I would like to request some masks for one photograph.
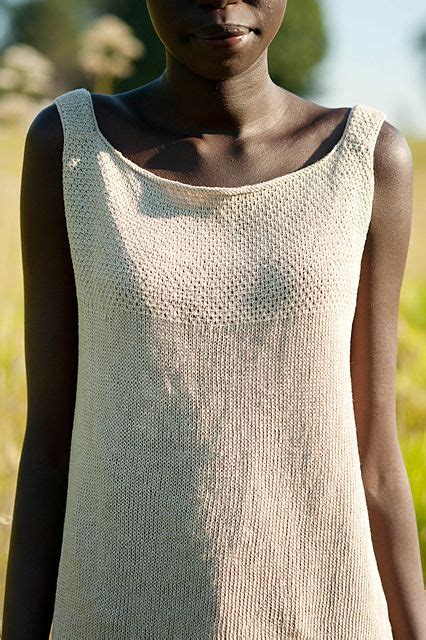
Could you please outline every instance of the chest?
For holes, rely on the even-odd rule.
[[[262,189],[217,197],[207,192],[185,192],[148,183],[136,175],[132,180],[120,178],[112,164],[105,170],[114,187],[113,193],[105,191],[105,176],[99,176],[99,187],[93,191],[91,204],[85,211],[80,202],[74,212],[70,201],[68,212],[77,281],[81,296],[107,306],[112,305],[148,313],[174,321],[227,322],[261,320],[279,314],[292,314],[302,312],[336,311],[354,305],[366,227],[365,202],[357,191],[336,190],[332,181],[316,180],[306,172],[306,176],[273,182]]]
[[[299,140],[281,131],[269,129],[249,140],[239,141],[231,136],[203,134],[175,139],[158,132],[147,129],[138,130],[127,127],[115,127],[109,126],[106,136],[114,148],[136,165],[170,180],[177,180],[192,185],[205,185],[222,187],[253,184],[265,181],[294,172],[327,154],[335,144],[331,139],[318,153],[316,137],[312,134]]]

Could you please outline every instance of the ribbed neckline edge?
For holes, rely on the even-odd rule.
[[[349,132],[358,104],[351,107],[348,114],[343,132],[339,140],[327,154],[318,160],[294,171],[265,181],[233,187],[199,185],[195,185],[160,176],[138,165],[128,158],[111,143],[103,134],[99,127],[94,108],[91,92],[83,86],[81,89],[86,96],[89,106],[95,132],[97,137],[111,153],[117,157],[129,168],[154,184],[167,187],[171,187],[193,193],[204,193],[214,195],[237,195],[245,193],[255,192],[272,187],[316,171],[332,159],[337,152],[343,147]]]

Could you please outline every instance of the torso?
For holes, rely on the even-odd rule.
[[[148,84],[136,90],[116,95],[91,94],[99,129],[115,148],[136,164],[160,176],[196,185],[219,186],[237,186],[256,183],[293,172],[319,160],[330,152],[342,136],[350,110],[346,107],[330,109],[291,94],[289,103],[288,92],[282,91],[282,112],[286,114],[278,121],[278,125],[261,131],[243,142],[231,136],[214,134],[188,135],[173,131],[166,119],[153,105]]]

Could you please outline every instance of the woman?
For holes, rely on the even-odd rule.
[[[93,95],[82,87],[61,95],[35,118],[27,134],[22,181],[22,239],[25,286],[25,321],[29,411],[17,489],[8,571],[3,640],[47,638],[53,616],[53,640],[205,638],[401,639],[425,637],[425,616],[419,548],[412,499],[397,437],[394,408],[398,301],[410,234],[412,162],[406,141],[380,110],[365,105],[328,109],[275,85],[268,75],[267,50],[283,19],[284,0],[147,2],[154,26],[166,49],[166,71],[149,84],[115,96]]]

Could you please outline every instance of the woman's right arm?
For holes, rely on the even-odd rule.
[[[3,614],[2,640],[49,640],[64,522],[70,449],[75,400],[78,354],[78,324],[76,292],[65,218],[62,183],[62,163],[63,131],[56,105],[52,103],[37,114],[30,126],[26,135],[22,172],[20,202],[21,243],[24,287],[24,313],[25,361],[28,405],[24,439],[18,471],[7,568]]]

